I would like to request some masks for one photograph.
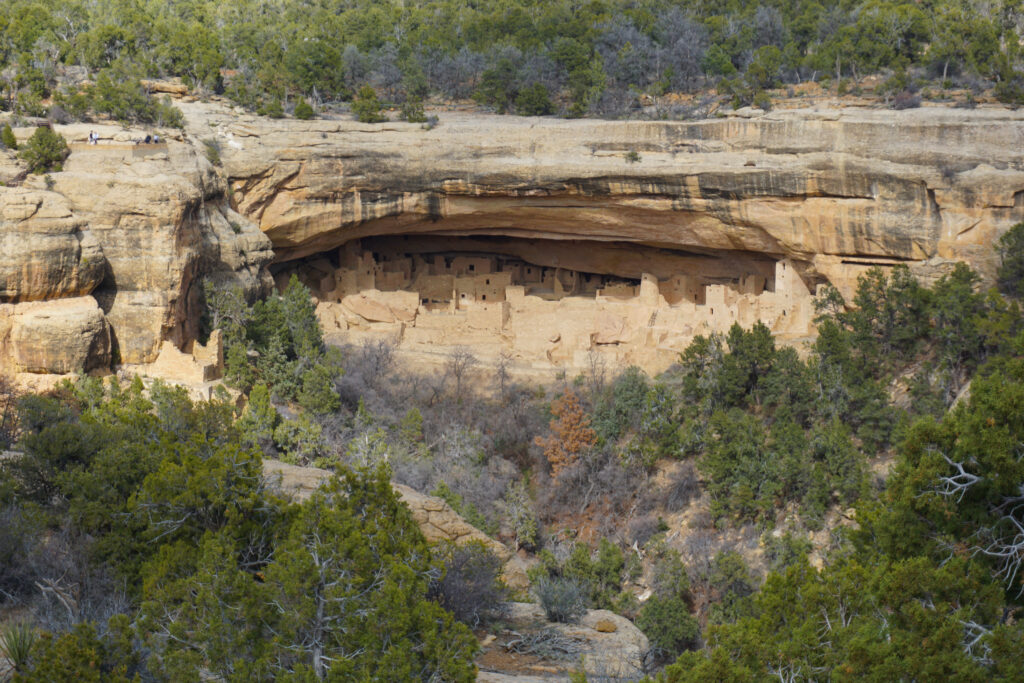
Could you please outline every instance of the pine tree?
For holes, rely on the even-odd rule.
[[[0,142],[2,142],[3,146],[12,151],[18,149],[18,144],[10,124],[5,124],[0,135]]]
[[[36,174],[62,170],[63,162],[70,152],[65,139],[48,126],[39,126],[18,155],[27,162],[30,172]]]
[[[374,123],[386,121],[387,119],[381,112],[382,106],[374,89],[368,85],[364,85],[359,91],[352,104],[352,110],[360,122],[367,123]]]
[[[270,391],[265,383],[261,382],[254,386],[249,396],[249,402],[245,413],[239,421],[238,425],[243,438],[249,443],[264,448],[273,443],[274,430],[280,421],[280,417],[270,400]]]
[[[295,118],[302,120],[309,120],[315,118],[315,113],[311,105],[304,99],[299,99],[299,100],[295,107],[294,112]]]

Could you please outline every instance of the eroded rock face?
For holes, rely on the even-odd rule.
[[[117,128],[74,125],[56,129],[69,140],[72,152],[60,173],[26,177],[13,158],[3,158],[4,175],[17,179],[20,187],[0,189],[0,302],[46,301],[54,303],[88,294],[92,303],[88,326],[80,314],[81,306],[68,304],[74,315],[52,314],[44,325],[38,318],[25,318],[10,330],[33,328],[43,339],[11,338],[5,363],[30,372],[72,372],[84,369],[110,369],[112,357],[129,365],[154,362],[164,341],[187,349],[198,333],[202,279],[209,278],[219,287],[240,287],[249,297],[266,290],[270,279],[264,268],[273,256],[270,242],[252,223],[232,210],[225,196],[226,186],[196,140],[177,139],[158,145],[135,145],[132,140],[146,134]],[[64,340],[93,334],[91,342],[62,346]],[[91,129],[100,133],[100,145],[84,144]],[[94,330],[97,315],[107,329],[104,337]],[[82,348],[92,349],[85,363],[79,354]],[[23,138],[32,131],[18,131]]]
[[[6,348],[12,371],[17,372],[59,374],[85,372],[98,368],[109,367],[111,358],[111,342],[109,326],[102,311],[93,297],[85,296],[42,302],[33,302],[14,305],[0,305],[0,348]]]
[[[885,110],[785,111],[693,122],[618,122],[445,115],[435,129],[400,123],[372,125],[337,121],[273,122],[221,114],[192,104],[188,116],[214,126],[225,143],[223,154],[237,207],[271,237],[279,261],[332,249],[353,238],[398,233],[433,233],[622,241],[703,250],[737,250],[791,258],[808,274],[843,280],[844,259],[919,261],[966,258],[983,271],[992,268],[991,239],[1024,215],[1024,151],[1008,142],[1024,134],[1024,114],[1009,111],[926,108],[897,112]],[[628,152],[636,152],[641,160],[630,163]]]
[[[85,295],[93,291],[105,276],[106,264],[102,249],[89,230],[86,221],[73,213],[66,198],[54,192],[16,188],[0,187],[0,302],[35,301]]]
[[[336,340],[359,343],[369,335],[393,339],[419,363],[443,352],[444,345],[469,346],[484,356],[510,353],[523,366],[578,371],[597,350],[613,365],[636,363],[653,372],[664,368],[697,332],[705,334],[754,316],[797,343],[814,331],[807,314],[817,285],[830,281],[849,299],[859,275],[872,266],[906,263],[925,278],[935,278],[961,258],[989,277],[995,270],[993,240],[1024,215],[1024,149],[1006,142],[1024,134],[1024,114],[1001,109],[952,109],[743,112],[696,122],[576,121],[444,113],[436,129],[398,122],[368,125],[349,121],[270,121],[225,112],[212,105],[185,105],[191,126],[213,131],[219,140],[234,206],[273,240],[277,262],[300,260],[324,277],[305,278],[321,300],[341,307],[321,306],[322,320]],[[693,313],[666,296],[666,307],[636,299],[635,314],[611,318],[598,306],[551,311],[551,320],[498,312],[484,325],[461,315],[461,292],[447,320],[434,306],[445,302],[411,280],[408,288],[426,308],[404,318],[381,299],[396,289],[346,274],[345,249],[359,239],[366,251],[398,252],[413,258],[430,253],[424,240],[466,240],[448,251],[512,257],[556,271],[613,275],[634,281],[653,276],[660,289],[699,287],[724,286],[725,298]],[[742,303],[750,278],[764,278],[774,296],[773,272],[787,262],[803,282],[804,298],[783,306]]]
[[[538,604],[514,602],[509,604],[507,618],[511,628],[502,632],[498,638],[485,640],[477,663],[480,670],[477,680],[486,683],[538,683],[551,680],[566,680],[570,674],[581,669],[592,679],[614,681],[638,680],[644,676],[644,660],[650,648],[649,640],[635,625],[626,618],[606,610],[588,610],[577,625],[547,622],[543,610]],[[569,657],[545,659],[534,657],[510,658],[507,653],[517,640],[545,631],[558,634],[574,646],[578,658]]]
[[[250,295],[262,287],[261,268],[271,257],[270,243],[249,222],[228,208],[221,180],[196,144],[173,140],[164,145],[138,146],[116,139],[101,145],[75,145],[62,173],[54,174],[54,189],[66,196],[76,213],[87,220],[110,265],[110,275],[95,293],[111,324],[122,363],[145,363],[154,361],[164,339],[180,347],[197,337],[202,276],[213,272],[223,286],[238,285]],[[84,138],[89,131],[70,126],[64,135]]]
[[[0,367],[6,373],[33,373],[62,374],[109,367],[111,360],[111,337],[104,313],[91,294],[105,277],[108,266],[101,247],[88,228],[88,222],[75,213],[65,197],[48,189],[29,182],[20,187],[0,187]],[[0,176],[16,179],[22,176],[15,159],[4,156]]]

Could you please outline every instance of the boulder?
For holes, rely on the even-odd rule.
[[[414,518],[429,542],[450,542],[458,544],[470,542],[478,542],[483,544],[504,562],[508,561],[514,556],[511,550],[499,542],[494,540],[468,523],[441,498],[422,494],[409,487],[393,483],[393,487],[412,512]]]
[[[578,624],[564,624],[547,621],[542,608],[538,604],[510,602],[507,619],[510,628],[496,639],[488,643],[478,661],[482,675],[477,679],[501,683],[513,681],[528,681],[537,676],[551,680],[550,676],[564,677],[580,668],[594,680],[637,680],[644,675],[643,660],[650,647],[647,637],[629,620],[606,610],[588,610]],[[490,652],[505,650],[512,641],[545,631],[560,634],[575,643],[578,650],[577,656],[560,659],[543,659],[531,658],[511,666],[508,657],[491,657]],[[502,665],[508,668],[496,668]]]
[[[386,304],[362,293],[344,297],[341,303],[349,311],[369,322],[378,322],[391,323],[395,321],[395,315]]]
[[[111,350],[110,332],[104,314],[93,297],[86,296],[42,302],[34,302],[14,305],[0,306],[0,318],[6,317],[8,338],[6,345],[14,368],[21,372],[62,374],[83,372],[109,366]]]

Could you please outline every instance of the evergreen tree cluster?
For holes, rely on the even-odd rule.
[[[248,305],[239,289],[219,289],[208,282],[205,291],[208,313],[207,321],[211,329],[221,329],[225,353],[225,378],[228,384],[249,394],[257,384],[263,385],[273,399],[282,402],[295,401],[312,415],[332,413],[340,407],[340,399],[332,381],[340,373],[339,354],[325,346],[309,290],[293,275],[285,290]]]
[[[499,110],[535,116],[557,111],[569,116],[629,114],[640,93],[689,92],[718,85],[737,104],[768,105],[763,89],[813,79],[834,81],[840,95],[875,73],[892,74],[881,88],[882,94],[911,96],[924,80],[944,88],[954,85],[979,90],[990,86],[1001,100],[1019,104],[1024,98],[1020,33],[1024,11],[1014,0],[983,3],[960,0],[852,0],[815,2],[670,0],[514,0],[482,4],[465,0],[346,1],[244,0],[228,3],[204,0],[11,0],[0,6],[0,70],[9,75],[0,85],[5,106],[30,117],[46,113],[42,101],[61,93],[60,107],[75,115],[91,110],[142,122],[174,114],[147,102],[138,79],[175,76],[197,89],[225,94],[249,109],[276,117],[299,105],[348,100],[367,85],[384,101],[398,103],[435,94],[447,98],[474,98]],[[77,86],[57,93],[57,71],[74,65],[97,75],[90,106]]]
[[[50,396],[28,396],[20,403],[18,455],[2,462],[0,584],[5,598],[35,604],[36,616],[50,630],[36,639],[14,678],[18,681],[91,680],[199,680],[212,676],[225,681],[325,680],[412,681],[472,681],[476,677],[472,657],[478,647],[470,631],[431,598],[433,581],[443,573],[407,508],[394,494],[386,466],[361,471],[343,469],[303,503],[285,501],[264,479],[259,452],[245,445],[228,398],[194,404],[184,391],[156,383],[147,391],[138,379],[129,387],[87,378]],[[38,602],[39,585],[48,588]]]

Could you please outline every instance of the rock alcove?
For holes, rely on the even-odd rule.
[[[810,334],[813,314],[812,289],[790,260],[757,253],[717,250],[687,251],[660,246],[613,241],[543,239],[479,235],[479,231],[469,236],[445,234],[400,234],[351,240],[334,249],[272,266],[276,286],[282,290],[294,274],[318,299],[318,313],[329,343],[354,344],[379,340],[393,341],[401,352],[440,362],[457,347],[469,347],[485,361],[505,355],[517,369],[583,369],[593,364],[595,353],[616,366],[633,363],[653,372],[669,366],[695,335],[726,331],[735,322],[748,327],[760,319],[782,340],[802,339]]]

